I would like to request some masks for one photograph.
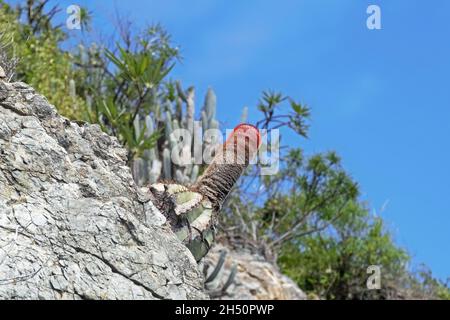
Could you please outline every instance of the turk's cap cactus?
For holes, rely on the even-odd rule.
[[[248,165],[251,159],[255,157],[261,142],[261,137],[258,129],[252,125],[246,124],[241,124],[235,128],[233,132],[226,141],[221,149],[220,147],[212,162],[207,168],[196,184],[194,184],[193,188],[208,198],[211,202],[216,211],[220,210],[220,207],[236,182]]]
[[[156,199],[154,201],[155,205],[165,214],[171,224],[172,228],[177,236],[190,250],[197,261],[204,257],[207,253],[214,240],[214,214],[212,205],[209,200],[197,192],[191,190],[185,186],[173,183],[166,184],[160,183],[151,185],[150,190]]]
[[[153,196],[153,202],[166,216],[173,230],[178,237],[191,251],[197,261],[201,260],[208,252],[214,240],[218,214],[223,203],[234,185],[249,163],[256,154],[261,142],[261,138],[257,128],[247,124],[241,124],[235,128],[233,132],[218,152],[197,183],[190,187],[175,183],[157,183],[150,186],[150,191]]]

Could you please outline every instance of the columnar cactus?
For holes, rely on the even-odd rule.
[[[243,124],[236,127],[221,149],[220,147],[212,162],[206,169],[202,176],[190,187],[174,183],[158,183],[150,186],[153,203],[165,214],[168,221],[180,240],[184,242],[198,262],[207,254],[213,242],[220,209],[230,191],[249,163],[251,159],[255,157],[261,141],[258,129],[250,125]]]
[[[169,223],[179,238],[191,251],[198,262],[205,256],[213,242],[219,211],[228,194],[249,163],[250,158],[255,156],[260,143],[259,131],[252,125],[240,124],[221,148],[217,148],[215,138],[203,139],[202,133],[210,129],[219,129],[219,124],[216,118],[216,97],[212,89],[208,90],[199,117],[199,121],[195,121],[195,92],[193,87],[183,91],[180,83],[176,83],[176,89],[171,96],[164,101],[155,101],[155,107],[150,115],[137,117],[134,124],[136,133],[140,133],[144,127],[148,137],[158,130],[161,136],[155,148],[145,151],[143,157],[133,161],[133,173],[135,180],[139,185],[149,184],[154,203],[166,217]],[[195,155],[200,152],[202,157],[207,148],[216,152],[211,164],[207,168],[194,161]],[[183,148],[188,152],[174,152],[174,147],[178,151],[180,146],[175,130],[184,129]],[[192,158],[182,160],[186,154]],[[200,150],[195,150],[200,142]],[[246,118],[246,110],[242,119]],[[200,178],[197,177],[203,172]]]
[[[198,176],[200,169],[198,164],[191,164],[181,165],[177,164],[173,161],[173,157],[177,158],[177,154],[172,152],[178,143],[173,136],[174,129],[185,129],[190,134],[186,137],[191,141],[184,141],[191,154],[194,155],[194,139],[201,140],[202,133],[209,129],[219,129],[219,124],[215,117],[216,115],[216,97],[213,89],[208,89],[203,106],[199,115],[200,126],[195,121],[195,89],[192,87],[184,91],[178,81],[176,85],[175,97],[171,100],[159,101],[155,101],[155,108],[151,115],[136,118],[135,129],[136,134],[139,134],[145,124],[146,132],[146,136],[149,136],[158,130],[162,130],[161,134],[163,135],[158,144],[152,149],[145,152],[142,158],[134,160],[133,167],[133,175],[136,182],[141,186],[150,183],[154,183],[161,179],[175,181],[184,184],[191,184],[195,182]],[[201,153],[207,148],[211,146],[211,142],[207,142],[202,145]]]
[[[211,298],[217,298],[222,296],[227,295],[227,290],[234,282],[237,272],[237,265],[233,264],[230,270],[230,272],[224,284],[220,287],[219,287],[221,280],[223,277],[223,269],[227,252],[225,251],[221,251],[219,259],[212,272],[210,274],[208,271],[212,265],[205,264],[203,271],[205,278],[205,287],[209,294]]]

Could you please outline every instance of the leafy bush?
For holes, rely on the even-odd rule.
[[[141,121],[147,116],[158,112],[158,101],[162,95],[166,95],[163,89],[163,81],[174,65],[173,61],[177,56],[177,51],[170,46],[164,32],[160,27],[156,26],[149,29],[137,37],[134,42],[125,42],[127,47],[123,47],[118,43],[114,49],[115,53],[107,48],[99,48],[95,45],[87,49],[81,46],[77,58],[77,67],[85,74],[84,81],[80,83],[80,90],[89,100],[85,114],[86,120],[92,123],[98,123],[104,131],[116,136],[129,151],[129,158],[130,162],[143,156],[144,151],[154,147],[159,136],[159,132],[148,132],[146,121]],[[141,127],[135,123],[143,123]]]
[[[351,203],[346,209],[342,219],[333,224],[328,230],[314,235],[310,235],[286,244],[282,249],[279,260],[280,268],[298,282],[304,290],[315,293],[322,297],[329,299],[355,299],[394,298],[390,294],[390,285],[388,279],[393,279],[393,275],[405,269],[408,258],[406,252],[395,245],[390,235],[383,227],[382,219],[370,216],[368,210],[355,203]],[[375,265],[381,267],[381,290],[369,290],[366,285],[367,279],[371,276],[367,272],[368,267]]]

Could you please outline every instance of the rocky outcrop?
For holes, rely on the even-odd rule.
[[[55,108],[25,83],[5,83],[0,71],[0,299],[209,299],[204,283],[204,277],[191,253],[174,234],[165,217],[152,203],[147,189],[137,189],[126,162],[126,152],[115,138],[103,133],[98,126],[72,122],[58,115]],[[228,254],[221,272],[212,285],[220,289],[227,280],[233,264],[237,264],[237,272],[233,282],[219,299],[305,299],[305,295],[294,283],[261,257],[244,250],[230,250],[218,244],[214,246],[204,263],[213,267],[217,264],[221,251],[226,250]]]
[[[203,275],[199,271],[195,260],[186,247],[182,245],[165,222],[165,217],[156,209],[147,196],[138,190],[126,165],[126,152],[115,139],[102,132],[98,126],[71,122],[58,115],[54,107],[25,83],[7,83],[0,80],[0,299],[203,299],[208,297],[203,288]]]
[[[225,261],[221,270],[215,279],[211,284],[212,292],[218,292],[224,287],[234,266],[238,269],[232,285],[227,288],[226,292],[217,295],[217,299],[225,299],[268,300],[304,300],[307,298],[305,293],[288,277],[280,273],[276,266],[269,262],[263,257],[244,249],[230,249],[220,244],[216,244],[211,250],[205,260],[206,265],[209,266],[207,275],[210,275],[220,259],[221,252],[226,252]]]

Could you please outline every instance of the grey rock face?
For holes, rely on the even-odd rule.
[[[95,125],[81,126],[58,115],[54,107],[24,83],[5,83],[0,80],[0,299],[203,299],[207,297],[203,288],[203,276],[190,252],[180,242],[165,223],[165,218],[135,185],[126,163],[126,152],[115,139],[105,134]]]
[[[217,242],[205,259],[204,264],[209,265],[211,270],[217,265],[220,254],[224,250],[227,254],[223,267],[218,275],[211,285],[218,289],[223,288],[229,276],[233,266],[237,266],[237,273],[232,285],[226,290],[226,294],[216,298],[222,300],[234,299],[241,300],[306,300],[307,296],[297,285],[294,281],[281,273],[276,266],[268,262],[261,256],[244,249],[237,250],[229,248]]]

